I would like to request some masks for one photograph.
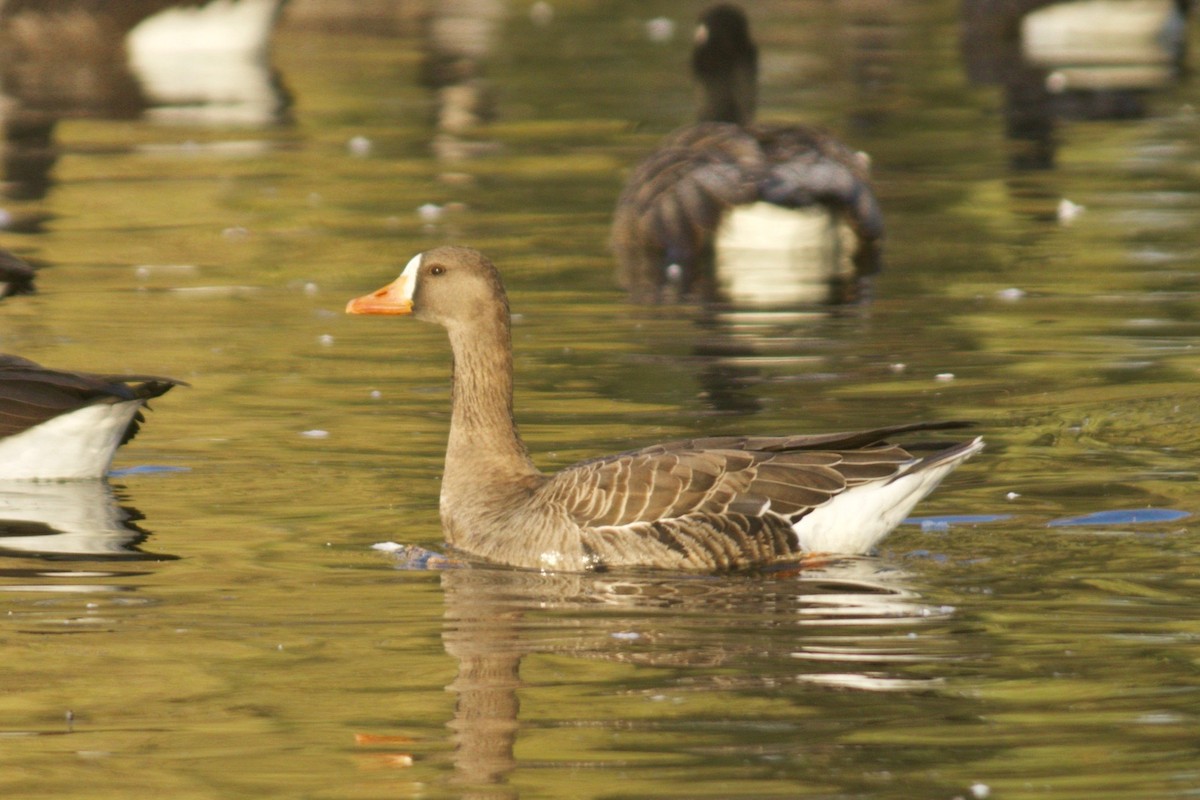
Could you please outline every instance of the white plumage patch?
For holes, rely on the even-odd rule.
[[[838,223],[829,210],[818,206],[789,210],[763,201],[753,204],[733,207],[724,217],[716,235],[716,275],[721,291],[733,302],[746,305],[764,305],[825,302],[829,300],[831,280],[852,274],[853,268],[845,254]]]
[[[870,553],[880,541],[909,515],[918,502],[935,489],[941,480],[965,460],[983,448],[982,438],[976,438],[971,446],[940,464],[917,468],[924,460],[913,460],[907,471],[886,482],[874,481],[854,487],[836,496],[826,504],[815,509],[793,525],[802,550],[815,553],[862,554]]]
[[[37,426],[0,440],[0,480],[64,480],[98,478],[106,474],[126,429],[143,404],[140,399],[113,403],[97,403],[53,418]]]
[[[410,259],[398,279],[403,282],[402,299],[412,301],[415,292],[418,273],[424,254],[420,253]]]

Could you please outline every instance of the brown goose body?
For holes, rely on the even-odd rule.
[[[728,570],[797,559],[809,553],[869,553],[949,471],[983,447],[979,439],[962,442],[920,458],[886,439],[900,433],[961,427],[962,423],[918,423],[859,432],[771,437],[717,437],[671,442],[583,462],[548,476],[537,470],[520,438],[513,417],[510,318],[505,292],[495,267],[481,253],[465,248],[443,247],[415,256],[395,283],[350,302],[346,311],[358,314],[408,314],[446,327],[453,351],[452,416],[439,506],[447,542],[464,552],[500,563],[529,568],[573,570],[630,567],[706,570]]]
[[[703,14],[693,55],[693,72],[703,90],[698,122],[670,134],[653,153],[634,169],[617,201],[611,239],[618,264],[618,279],[638,301],[658,301],[670,293],[710,300],[717,294],[714,279],[718,230],[731,209],[765,203],[784,209],[827,208],[853,233],[852,277],[870,276],[879,270],[884,229],[882,214],[870,182],[868,161],[829,134],[812,127],[755,124],[757,54],[744,13],[730,5],[717,5]]]

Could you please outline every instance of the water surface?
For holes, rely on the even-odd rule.
[[[959,4],[755,3],[764,63],[763,118],[819,122],[871,153],[889,228],[888,265],[869,304],[844,309],[652,309],[629,306],[613,284],[606,225],[625,169],[691,111],[685,60],[693,3],[563,3],[539,26],[520,3],[496,21],[485,63],[496,117],[487,125],[438,131],[431,92],[419,82],[424,39],[411,24],[365,32],[283,18],[271,60],[295,102],[278,126],[167,124],[160,118],[62,118],[54,132],[61,150],[44,197],[7,201],[11,212],[49,215],[38,233],[0,233],[0,244],[42,265],[38,295],[0,304],[0,348],[55,366],[174,375],[192,383],[158,400],[141,435],[120,453],[110,492],[75,492],[43,501],[95,534],[28,547],[28,528],[4,528],[0,541],[0,786],[9,797],[839,797],[1171,798],[1200,792],[1196,493],[1200,174],[1195,81],[1172,82],[1144,95],[1142,113],[1102,119],[1047,116],[1053,136],[1034,145],[1012,132],[1005,86],[979,79],[963,58]],[[441,549],[435,499],[448,419],[448,348],[441,330],[407,320],[344,317],[345,300],[389,282],[414,252],[448,241],[485,248],[504,272],[514,310],[519,424],[543,468],[656,440],[704,434],[837,430],[940,417],[976,419],[989,448],[951,477],[873,557],[736,576],[546,575],[499,569],[412,569],[375,542]],[[652,42],[644,24],[659,15],[678,22],[670,41]]]

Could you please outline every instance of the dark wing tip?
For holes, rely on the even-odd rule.
[[[14,254],[6,250],[0,249],[0,297],[35,293],[34,278],[36,274],[36,269]]]
[[[123,379],[129,381],[141,381],[130,386],[135,397],[147,400],[161,396],[176,386],[190,387],[189,383],[178,379],[157,377],[139,377]]]

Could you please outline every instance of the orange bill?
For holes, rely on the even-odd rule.
[[[406,274],[400,276],[397,280],[374,292],[350,300],[346,307],[346,313],[353,314],[397,315],[412,314],[411,288],[408,284],[412,279],[411,275]]]

